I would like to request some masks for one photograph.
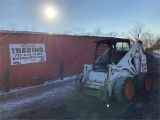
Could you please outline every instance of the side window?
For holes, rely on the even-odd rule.
[[[129,46],[128,43],[122,42],[117,42],[116,47],[116,51],[128,51],[129,50]]]

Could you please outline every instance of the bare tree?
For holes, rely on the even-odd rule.
[[[102,28],[100,27],[96,27],[94,30],[93,35],[97,36],[101,36],[103,33]]]
[[[37,29],[37,27],[35,26],[31,26],[31,31],[36,31]]]
[[[71,35],[72,33],[72,31],[70,30],[65,30],[64,29],[63,34],[67,35]]]
[[[104,34],[104,36],[111,37],[118,37],[118,33],[114,31],[107,33]]]
[[[35,26],[27,27],[26,25],[23,30],[26,31],[31,31],[35,32],[37,29],[37,27]]]
[[[122,36],[122,37],[127,39],[131,39],[130,34],[127,33],[129,32],[122,32],[120,36]]]
[[[158,36],[156,37],[156,41],[152,46],[152,48],[155,50],[160,50],[160,36]]]
[[[86,33],[85,28],[81,28],[80,31],[80,35],[84,35],[82,36],[86,35]]]
[[[77,27],[67,30],[64,31],[63,34],[72,35],[82,35],[82,36],[86,35],[85,28],[80,28]]]
[[[27,26],[25,26],[23,30],[25,31],[29,31],[29,30]]]
[[[7,29],[13,31],[14,31],[18,29],[18,25],[15,23],[8,23],[7,25]]]
[[[140,40],[141,39],[143,41],[143,45],[146,47],[151,47],[155,42],[154,34],[150,32],[146,32],[142,33]]]
[[[73,35],[80,35],[81,31],[81,28],[76,27],[72,29],[72,31]]]
[[[89,32],[86,32],[85,35],[88,36],[93,36],[93,33]]]
[[[143,45],[146,47],[150,47],[154,44],[155,40],[154,34],[149,31],[147,31],[143,28],[145,28],[145,25],[142,23],[138,21],[137,20],[133,27],[126,32],[123,32],[122,35],[125,39],[126,38],[133,40],[134,39],[139,39],[143,41]]]
[[[139,39],[144,29],[145,25],[142,23],[138,21],[136,21],[136,22],[133,27],[134,28],[129,29],[128,32],[131,36],[131,37],[135,39]]]

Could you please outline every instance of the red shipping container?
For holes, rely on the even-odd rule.
[[[61,35],[49,34],[45,33],[17,32],[0,31],[0,90],[4,90],[6,77],[5,76],[7,69],[9,69],[9,82],[10,88],[12,88],[22,86],[27,86],[32,84],[33,80],[32,78],[36,78],[38,77],[44,80],[48,80],[61,77],[60,76],[60,67],[64,67],[64,70],[61,72],[64,72],[64,76],[72,75],[74,74],[81,73],[83,69],[83,64],[91,64],[93,60],[93,51],[95,47],[94,41],[104,39],[104,37],[84,36],[79,36]],[[39,44],[41,43],[45,45],[46,53],[46,61],[44,62],[33,63],[17,65],[11,65],[11,60],[10,55],[9,44]]]

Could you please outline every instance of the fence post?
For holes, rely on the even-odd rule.
[[[60,75],[61,81],[63,79],[64,75],[64,63],[62,61],[60,64]]]
[[[5,75],[4,88],[5,91],[8,92],[10,91],[10,72],[8,67],[5,71]]]

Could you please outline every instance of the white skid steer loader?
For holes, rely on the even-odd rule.
[[[140,40],[136,40],[133,46],[131,47],[129,39],[113,38],[106,38],[105,40],[97,41],[95,41],[96,45],[93,64],[89,65],[88,64],[84,64],[84,69],[83,73],[78,76],[76,86],[79,93],[79,94],[84,95],[94,96],[106,101],[113,97],[119,102],[128,101],[132,100],[134,96],[136,91],[140,93],[146,94],[150,93],[152,89],[153,81],[151,75],[147,73],[147,69],[146,56],[143,49],[142,43]]]

